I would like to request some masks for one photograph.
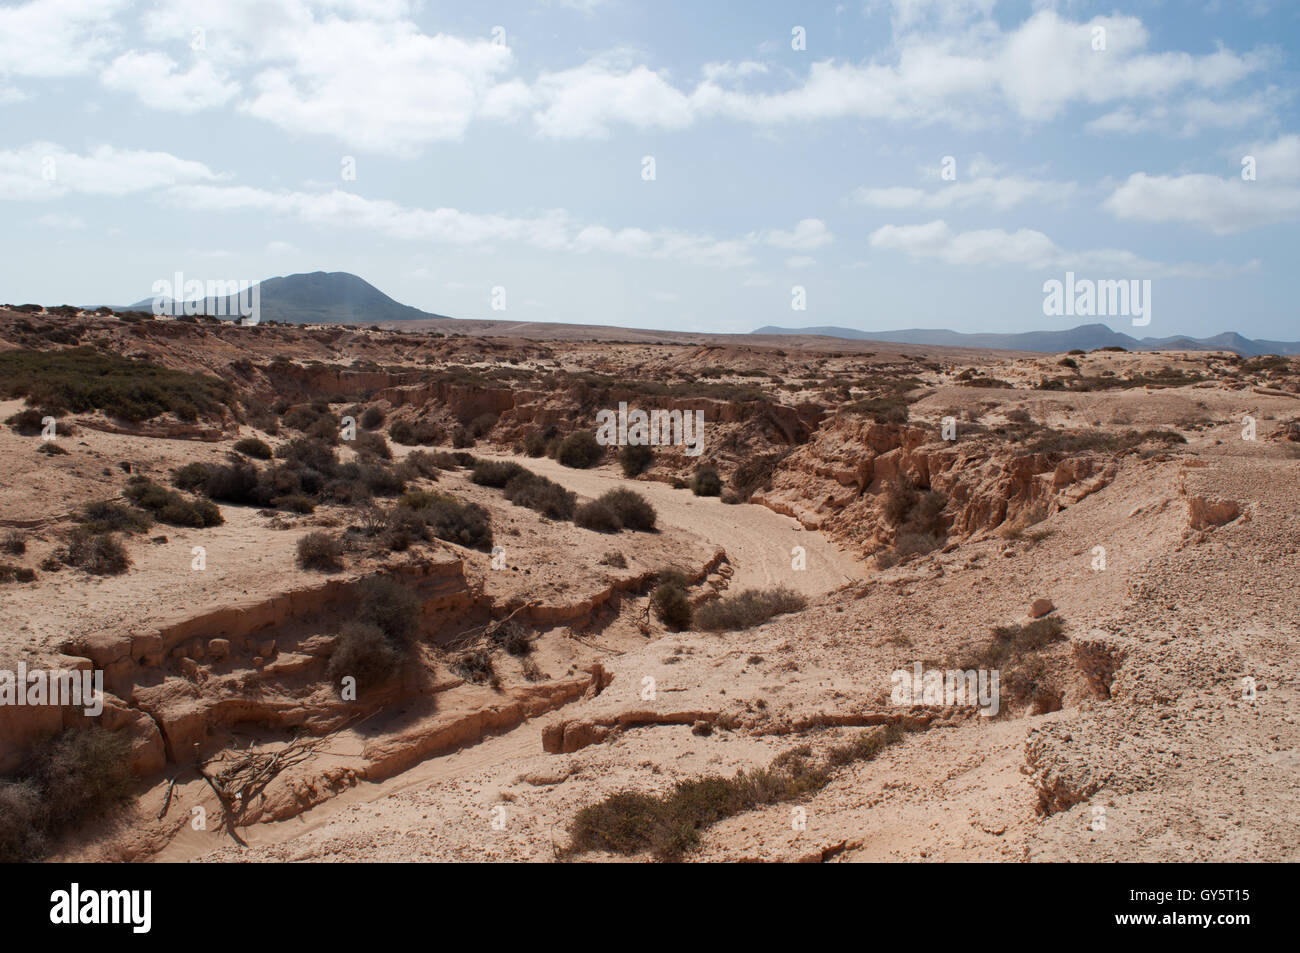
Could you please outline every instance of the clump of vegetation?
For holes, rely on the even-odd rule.
[[[249,457],[264,460],[272,459],[273,453],[272,448],[265,442],[258,438],[250,436],[241,439],[232,446],[234,450]]]
[[[655,529],[657,514],[653,506],[640,494],[625,487],[608,491],[600,496],[597,502],[606,507],[615,514],[623,528],[637,531],[650,532]]]
[[[571,825],[568,853],[575,854],[600,850],[625,855],[649,851],[660,861],[675,861],[700,844],[700,831],[723,819],[770,804],[796,800],[823,788],[837,769],[855,761],[869,761],[903,737],[903,730],[892,725],[865,730],[853,742],[830,749],[824,761],[813,761],[810,746],[800,746],[777,757],[769,766],[747,770],[730,777],[715,775],[679,781],[665,793],[654,795],[629,790],[621,791],[580,810]]]
[[[638,444],[625,444],[619,454],[619,462],[625,477],[631,479],[643,473],[654,463],[654,452],[650,446]]]
[[[36,448],[36,452],[51,456],[62,455],[69,455],[69,451],[51,441],[42,443],[39,447]]]
[[[63,411],[56,413],[47,409],[34,409],[28,408],[8,417],[5,422],[17,433],[22,436],[34,436],[42,434],[44,430],[44,420],[48,417],[58,417]],[[75,435],[75,429],[71,425],[56,419],[54,426],[54,432],[56,436],[70,436]]]
[[[84,529],[93,534],[101,534],[114,532],[139,533],[147,531],[154,523],[151,516],[134,508],[111,501],[101,501],[85,505],[78,517],[78,521]]]
[[[145,421],[169,412],[186,421],[196,421],[200,414],[216,414],[233,400],[230,385],[214,377],[170,369],[150,362],[126,358],[84,346],[54,351],[12,350],[0,353],[0,394],[8,398],[25,397],[28,404],[79,413],[97,410],[129,422]]]
[[[572,468],[590,468],[603,458],[606,449],[597,442],[595,435],[589,431],[577,431],[560,441],[556,451],[556,460],[563,465]]]
[[[573,520],[576,509],[576,495],[547,478],[525,471],[511,479],[505,486],[505,498],[515,505],[530,508],[551,519],[560,520]]]
[[[297,542],[297,563],[301,569],[325,572],[337,571],[342,568],[343,545],[340,541],[326,532],[316,531],[305,535]]]
[[[492,643],[502,648],[509,654],[519,657],[524,657],[532,652],[533,647],[527,631],[521,624],[511,619],[506,619],[490,627],[486,633]]]
[[[658,574],[655,586],[650,595],[650,607],[658,619],[672,631],[684,631],[691,627],[693,611],[687,591],[688,579],[677,570],[666,570]]]
[[[698,469],[692,474],[688,485],[694,495],[699,496],[720,496],[722,488],[721,478],[714,468],[705,466]]]
[[[611,550],[603,555],[598,564],[623,569],[627,568],[627,561],[625,556],[620,552],[616,550]]]
[[[150,512],[161,522],[175,526],[201,528],[222,525],[224,520],[218,507],[207,500],[190,500],[173,491],[160,486],[141,476],[134,476],[128,482],[123,494],[139,507]]]
[[[384,685],[401,673],[406,661],[406,655],[386,637],[376,625],[353,621],[340,626],[337,643],[329,659],[328,672],[332,680],[337,681],[346,676],[355,678],[359,692]]]
[[[1024,449],[1031,453],[1063,453],[1070,454],[1088,452],[1123,454],[1133,452],[1146,443],[1155,443],[1167,447],[1188,442],[1184,436],[1174,431],[1160,430],[1149,430],[1143,431],[1129,430],[1119,434],[1098,430],[1078,430],[1074,431],[1053,431],[1044,434],[1029,442]]]
[[[110,732],[97,725],[69,728],[38,743],[13,777],[0,781],[0,862],[38,861],[58,839],[87,820],[105,815],[129,797],[134,781],[131,771],[131,743],[125,734]]]
[[[522,466],[514,462],[485,460],[480,459],[475,462],[470,477],[471,481],[477,484],[497,488],[504,488],[514,477],[531,472]]]
[[[361,415],[360,422],[363,427],[368,430],[374,430],[381,426],[385,420],[385,415],[382,409],[376,405],[372,405],[365,410]]]
[[[524,440],[524,451],[529,457],[536,458],[546,455],[548,442],[540,433],[534,432],[527,435]]]
[[[467,681],[479,684],[486,683],[496,687],[500,683],[494,669],[490,655],[485,649],[474,649],[460,655],[451,665],[452,672]]]
[[[9,530],[0,541],[0,550],[8,554],[13,555],[20,556],[26,553],[27,545],[25,540],[21,533],[16,530]]]
[[[806,598],[784,585],[767,589],[746,589],[735,595],[723,597],[703,604],[694,611],[694,624],[696,628],[711,631],[733,631],[751,628],[764,622],[777,615],[798,611],[806,607]]]
[[[405,495],[399,506],[413,512],[420,522],[434,537],[463,546],[484,551],[491,551],[493,538],[489,512],[475,503],[464,503],[449,495],[442,493],[417,491]]]
[[[584,503],[576,508],[574,515],[574,522],[580,527],[598,532],[609,533],[617,533],[622,530],[623,524],[617,513],[610,507],[601,501],[597,500]]]
[[[61,554],[63,562],[95,575],[118,575],[128,570],[132,564],[129,555],[115,534],[93,534],[81,527],[76,527],[69,536],[66,547]]]
[[[440,443],[444,437],[444,433],[441,427],[430,421],[416,421],[398,420],[391,424],[388,431],[389,437],[396,443],[409,446],[414,445],[428,446]]]

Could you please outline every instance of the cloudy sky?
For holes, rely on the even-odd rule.
[[[1151,279],[1152,323],[1135,334],[1239,332],[1254,337],[1300,339],[1296,284],[1300,211],[1299,4],[1290,0],[1060,0],[869,0],[852,3],[590,0],[458,3],[409,0],[38,0],[0,3],[0,297],[0,301],[121,304],[147,297],[159,278],[252,279],[311,270],[353,271],[404,303],[451,315],[741,332],[764,324],[1006,331],[1064,328],[1089,319],[1043,316],[1043,283],[1050,278]]]

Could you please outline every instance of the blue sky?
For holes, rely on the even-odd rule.
[[[1300,4],[1283,0],[1124,3],[885,0],[837,4],[536,0],[526,3],[422,3],[403,0],[36,0],[0,6],[0,301],[133,302],[178,271],[198,280],[257,279],[300,271],[350,270],[406,304],[453,316],[743,332],[764,324],[1009,331],[1064,328],[1089,319],[1043,315],[1043,283],[1073,270],[1080,278],[1152,280],[1151,325],[1135,331],[1124,317],[1101,320],[1141,336],[1235,330],[1255,338],[1300,339],[1294,284],[1300,214],[1300,127],[1296,105]],[[492,309],[494,288],[505,288],[504,311]],[[1253,157],[1254,179],[1242,178],[1244,157]],[[792,308],[799,287],[807,310]]]

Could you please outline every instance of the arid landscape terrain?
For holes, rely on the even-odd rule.
[[[28,307],[0,309],[0,560],[4,669],[103,672],[103,714],[52,704],[0,706],[0,839],[6,859],[225,861],[1294,861],[1300,858],[1300,687],[1294,663],[1300,624],[1300,359],[1204,351],[1021,353],[792,337],[626,332],[623,336],[492,325],[291,326]],[[598,413],[621,408],[703,415],[699,447],[609,445],[598,437]],[[940,693],[898,697],[898,671],[996,672],[997,711]]]

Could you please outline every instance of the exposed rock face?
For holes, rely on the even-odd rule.
[[[935,432],[921,427],[881,424],[856,416],[841,416],[823,425],[809,442],[786,457],[772,478],[772,490],[755,493],[752,501],[796,518],[808,528],[818,529],[868,554],[892,542],[894,531],[880,514],[880,498],[889,485],[906,477],[916,488],[939,490],[949,499],[944,517],[949,534],[965,538],[1016,519],[1022,513],[1041,508],[1049,513],[1079,501],[1109,484],[1117,474],[1115,464],[1100,465],[1091,455],[1060,458],[1060,454],[1026,454],[973,440],[953,443],[937,440]]]
[[[1238,518],[1242,512],[1240,504],[1236,501],[1227,499],[1208,500],[1203,497],[1192,497],[1187,500],[1189,525],[1192,529],[1201,530],[1222,526]]]

